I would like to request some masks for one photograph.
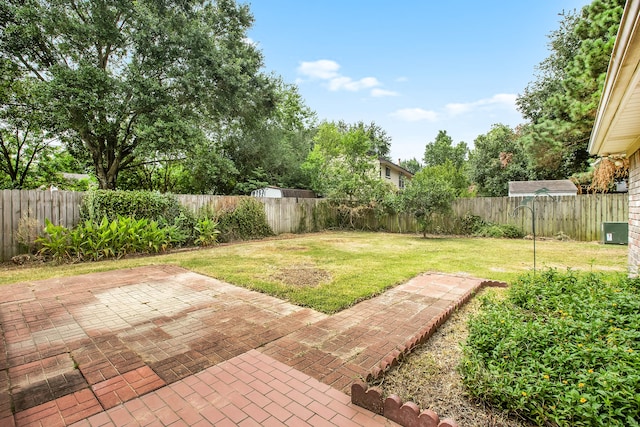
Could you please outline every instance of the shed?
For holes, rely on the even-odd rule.
[[[549,180],[527,181],[509,181],[509,197],[515,197],[519,196],[532,197],[536,195],[540,190],[544,189],[546,190],[545,194],[556,196],[576,196],[578,191],[577,187],[572,181],[567,179],[568,180]]]
[[[255,197],[274,198],[316,198],[316,194],[311,190],[302,189],[298,189],[282,188],[274,186],[268,186],[263,188],[254,190],[251,192],[251,196]]]

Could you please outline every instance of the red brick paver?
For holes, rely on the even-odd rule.
[[[346,393],[354,379],[362,377],[416,339],[416,334],[483,282],[477,279],[433,274],[420,276],[381,295],[335,315],[329,316],[173,266],[153,266],[4,286],[0,290],[0,426],[66,426],[77,422],[78,426],[127,425],[341,425],[393,425],[390,421],[352,405]]]
[[[91,417],[73,426],[119,426],[129,423],[136,425],[153,425],[154,420],[166,426],[179,419],[184,420],[189,425],[272,425],[311,426],[322,425],[345,426],[394,426],[392,422],[352,404],[349,396],[255,350],[250,350],[238,356],[160,389]],[[318,398],[299,399],[299,388],[305,391],[303,395],[313,395]],[[253,400],[254,395],[262,397]]]
[[[423,327],[456,303],[463,296],[478,289],[484,281],[474,278],[437,274],[426,274],[415,277],[406,283],[393,288],[382,295],[365,301],[268,344],[259,350],[333,387],[347,392],[354,380],[366,377],[369,372],[387,358],[402,351]]]

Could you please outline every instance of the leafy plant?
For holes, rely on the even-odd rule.
[[[70,241],[69,230],[65,227],[61,225],[56,225],[47,219],[45,219],[45,226],[44,230],[45,234],[41,237],[37,239],[37,243],[41,245],[42,247],[39,252],[40,254],[52,256],[54,260],[59,261],[69,257]]]
[[[120,258],[131,253],[154,253],[165,251],[172,246],[174,236],[179,234],[177,227],[172,225],[161,227],[158,222],[145,219],[136,219],[129,217],[119,217],[111,221],[104,217],[99,223],[87,219],[71,231],[65,227],[53,225],[50,221],[46,220],[45,235],[39,241],[43,247],[40,253],[44,255],[48,255],[59,261],[63,260],[72,261],[92,260],[97,261],[102,259],[115,257]]]
[[[197,223],[194,228],[197,236],[194,242],[196,245],[203,246],[209,246],[214,245],[217,241],[218,235],[220,234],[220,230],[218,230],[218,223],[214,220],[207,217],[197,219]]]
[[[267,222],[266,216],[263,205],[255,199],[250,197],[242,197],[237,204],[217,213],[215,218],[219,225],[220,235],[221,241],[248,240],[270,236],[274,234]]]
[[[470,334],[464,349],[465,358],[459,368],[470,395],[490,404],[523,416],[540,425],[585,426],[638,426],[640,418],[640,314],[637,309],[640,304],[640,281],[617,275],[603,276],[590,273],[559,272],[551,269],[537,275],[529,274],[520,277],[512,286],[505,301],[486,298],[482,312],[470,321]]]

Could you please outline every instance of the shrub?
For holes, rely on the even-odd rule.
[[[214,245],[217,241],[218,235],[220,234],[220,230],[218,230],[218,224],[215,220],[211,219],[207,216],[198,219],[195,228],[196,238],[194,242],[196,245],[205,246],[209,246]]]
[[[175,236],[179,234],[175,226],[161,226],[155,221],[151,221],[145,218],[137,219],[129,217],[119,217],[111,221],[104,217],[100,223],[88,220],[81,223],[74,229],[68,229],[63,226],[53,224],[46,219],[45,235],[38,239],[38,243],[42,245],[40,255],[49,256],[58,261],[76,261],[91,260],[95,261],[113,257],[119,258],[131,253],[154,253],[165,251],[173,245]]]
[[[471,319],[469,325],[470,333],[464,348],[464,357],[459,368],[469,393],[487,403],[527,418],[540,425],[583,426],[638,426],[640,418],[640,314],[640,281],[613,275],[606,277],[593,274],[559,273],[553,269],[537,275],[530,274],[522,276],[510,287],[505,302],[486,298],[481,313]]]
[[[80,209],[81,219],[99,222],[105,217],[110,221],[122,217],[144,218],[155,221],[163,219],[172,224],[177,216],[187,213],[174,195],[146,191],[94,190],[87,193],[83,198]]]
[[[479,232],[481,228],[486,226],[488,223],[479,216],[468,213],[461,217],[456,217],[454,220],[454,229],[456,234],[465,235],[473,235]]]
[[[152,221],[156,221],[161,228],[166,228],[172,231],[172,240],[174,245],[184,244],[193,241],[193,234],[195,223],[194,215],[180,204],[176,196],[172,194],[144,191],[127,191],[95,190],[87,193],[83,198],[80,209],[81,219],[95,222],[99,222],[105,217],[110,221],[123,217],[130,217],[138,219],[144,218]]]
[[[515,226],[508,224],[500,224],[486,223],[479,228],[474,234],[475,236],[482,237],[505,238],[520,238],[524,237],[524,232],[519,228]]]
[[[248,197],[242,197],[237,204],[228,206],[216,212],[215,216],[220,232],[219,236],[221,241],[226,242],[237,240],[247,240],[260,238],[270,236],[274,234],[267,222],[266,216],[263,205],[258,200]]]
[[[29,211],[20,218],[16,232],[15,239],[24,250],[31,254],[36,253],[39,248],[37,241],[41,234],[43,228],[37,218],[33,217],[30,209]]]

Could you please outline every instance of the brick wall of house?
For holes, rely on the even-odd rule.
[[[637,276],[639,271],[640,259],[640,150],[634,153],[630,159],[628,196],[629,194],[629,225],[628,248],[629,252],[628,259],[629,274],[633,276]]]

